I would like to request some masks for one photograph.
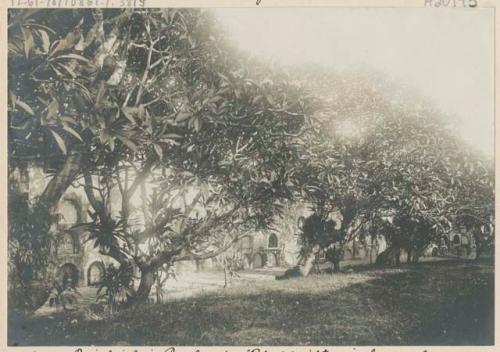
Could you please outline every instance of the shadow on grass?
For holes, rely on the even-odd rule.
[[[472,268],[475,265],[479,265],[487,267],[489,271],[494,264],[494,258],[483,258],[478,260],[472,259],[466,259],[453,257],[427,257],[417,263],[411,263],[401,262],[401,264],[396,266],[382,267],[377,266],[375,263],[348,264],[342,266],[341,272],[366,272],[391,269],[391,268],[398,269],[406,269],[414,267],[419,267],[436,266],[443,267],[447,266],[454,267],[458,265],[466,265]],[[327,268],[323,270],[327,273],[332,273],[332,268]]]
[[[9,315],[9,344],[32,345],[317,345],[493,345],[493,317],[494,283],[493,266],[487,264],[467,261],[443,262],[406,265],[399,271],[384,271],[364,268],[367,277],[341,288],[330,285],[338,280],[354,278],[360,273],[343,273],[336,275],[324,275],[278,282],[258,283],[263,287],[239,288],[161,304],[150,304],[122,312],[112,318],[103,320],[87,320],[81,312],[63,313],[51,316],[26,319]]]

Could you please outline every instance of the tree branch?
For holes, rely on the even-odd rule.
[[[150,173],[153,165],[153,163],[149,158],[143,169],[139,172],[131,186],[125,191],[126,196],[124,200],[129,201],[134,194],[141,183],[143,183]]]
[[[84,180],[85,182],[84,189],[88,200],[91,205],[100,217],[104,217],[105,213],[104,205],[98,200],[97,199],[94,194],[94,189],[96,189],[93,185],[92,175],[87,171],[83,171],[84,176]]]
[[[174,258],[174,262],[180,261],[195,260],[202,260],[212,258],[217,256],[226,251],[235,243],[244,238],[249,237],[251,236],[247,234],[241,236],[237,236],[230,241],[229,243],[222,247],[216,250],[206,253],[201,254],[197,254],[191,253],[189,252],[180,257],[176,258]]]

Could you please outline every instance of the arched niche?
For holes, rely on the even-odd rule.
[[[87,286],[95,286],[99,285],[102,281],[104,277],[105,273],[105,268],[102,262],[96,261],[95,261],[88,267],[87,272]]]
[[[269,235],[268,242],[268,248],[278,248],[278,237],[276,236],[277,235],[273,233]]]
[[[69,231],[65,231],[61,234],[62,238],[58,248],[58,254],[61,255],[66,255],[79,254],[80,252],[80,244],[78,235]]]
[[[253,256],[253,268],[262,268],[264,265],[264,259],[262,255],[258,253]]]
[[[57,274],[57,279],[63,287],[77,287],[79,284],[79,280],[80,276],[79,271],[76,265],[72,263],[66,263],[59,267]]]

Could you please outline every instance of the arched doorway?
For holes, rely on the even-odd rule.
[[[453,253],[458,257],[462,255],[461,240],[460,235],[457,234],[453,236],[452,243],[453,249]]]
[[[279,265],[279,261],[278,254],[276,253],[268,253],[267,258],[268,259],[267,264],[268,267],[275,267]]]
[[[101,283],[103,279],[105,273],[105,269],[104,265],[100,262],[93,262],[89,267],[87,271],[87,285],[90,286],[95,286]]]
[[[433,257],[437,257],[439,254],[439,252],[438,247],[434,247],[433,249],[432,247],[432,250],[431,254]]]
[[[468,236],[467,235],[463,235],[461,241],[462,253],[468,256],[471,255],[472,251],[472,247],[471,242]]]
[[[262,268],[264,264],[264,262],[263,258],[261,254],[255,254],[253,258],[253,268]]]
[[[343,254],[342,259],[344,260],[348,260],[353,259],[353,254],[351,249],[350,248],[346,248],[343,252]]]
[[[63,235],[62,241],[58,249],[59,254],[64,255],[79,254],[80,250],[80,246],[78,237],[77,235],[70,232],[64,232]]]
[[[79,271],[77,267],[73,264],[71,263],[66,263],[60,267],[57,273],[57,278],[61,285],[66,288],[69,287],[77,287],[79,284]]]
[[[249,253],[248,255],[244,255],[244,262],[243,260],[244,269],[250,269],[252,266],[252,257]]]
[[[268,248],[277,248],[278,246],[278,239],[276,235],[277,234],[271,233],[268,240]]]
[[[276,266],[276,262],[275,257],[272,253],[269,253],[267,257],[268,259],[267,263],[266,263],[268,267],[274,267]]]

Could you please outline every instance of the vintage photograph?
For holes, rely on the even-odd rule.
[[[148,8],[8,9],[7,129],[8,133],[8,346],[490,346],[494,344],[495,104],[495,21],[493,8],[466,9],[335,7],[255,7],[247,8]]]

